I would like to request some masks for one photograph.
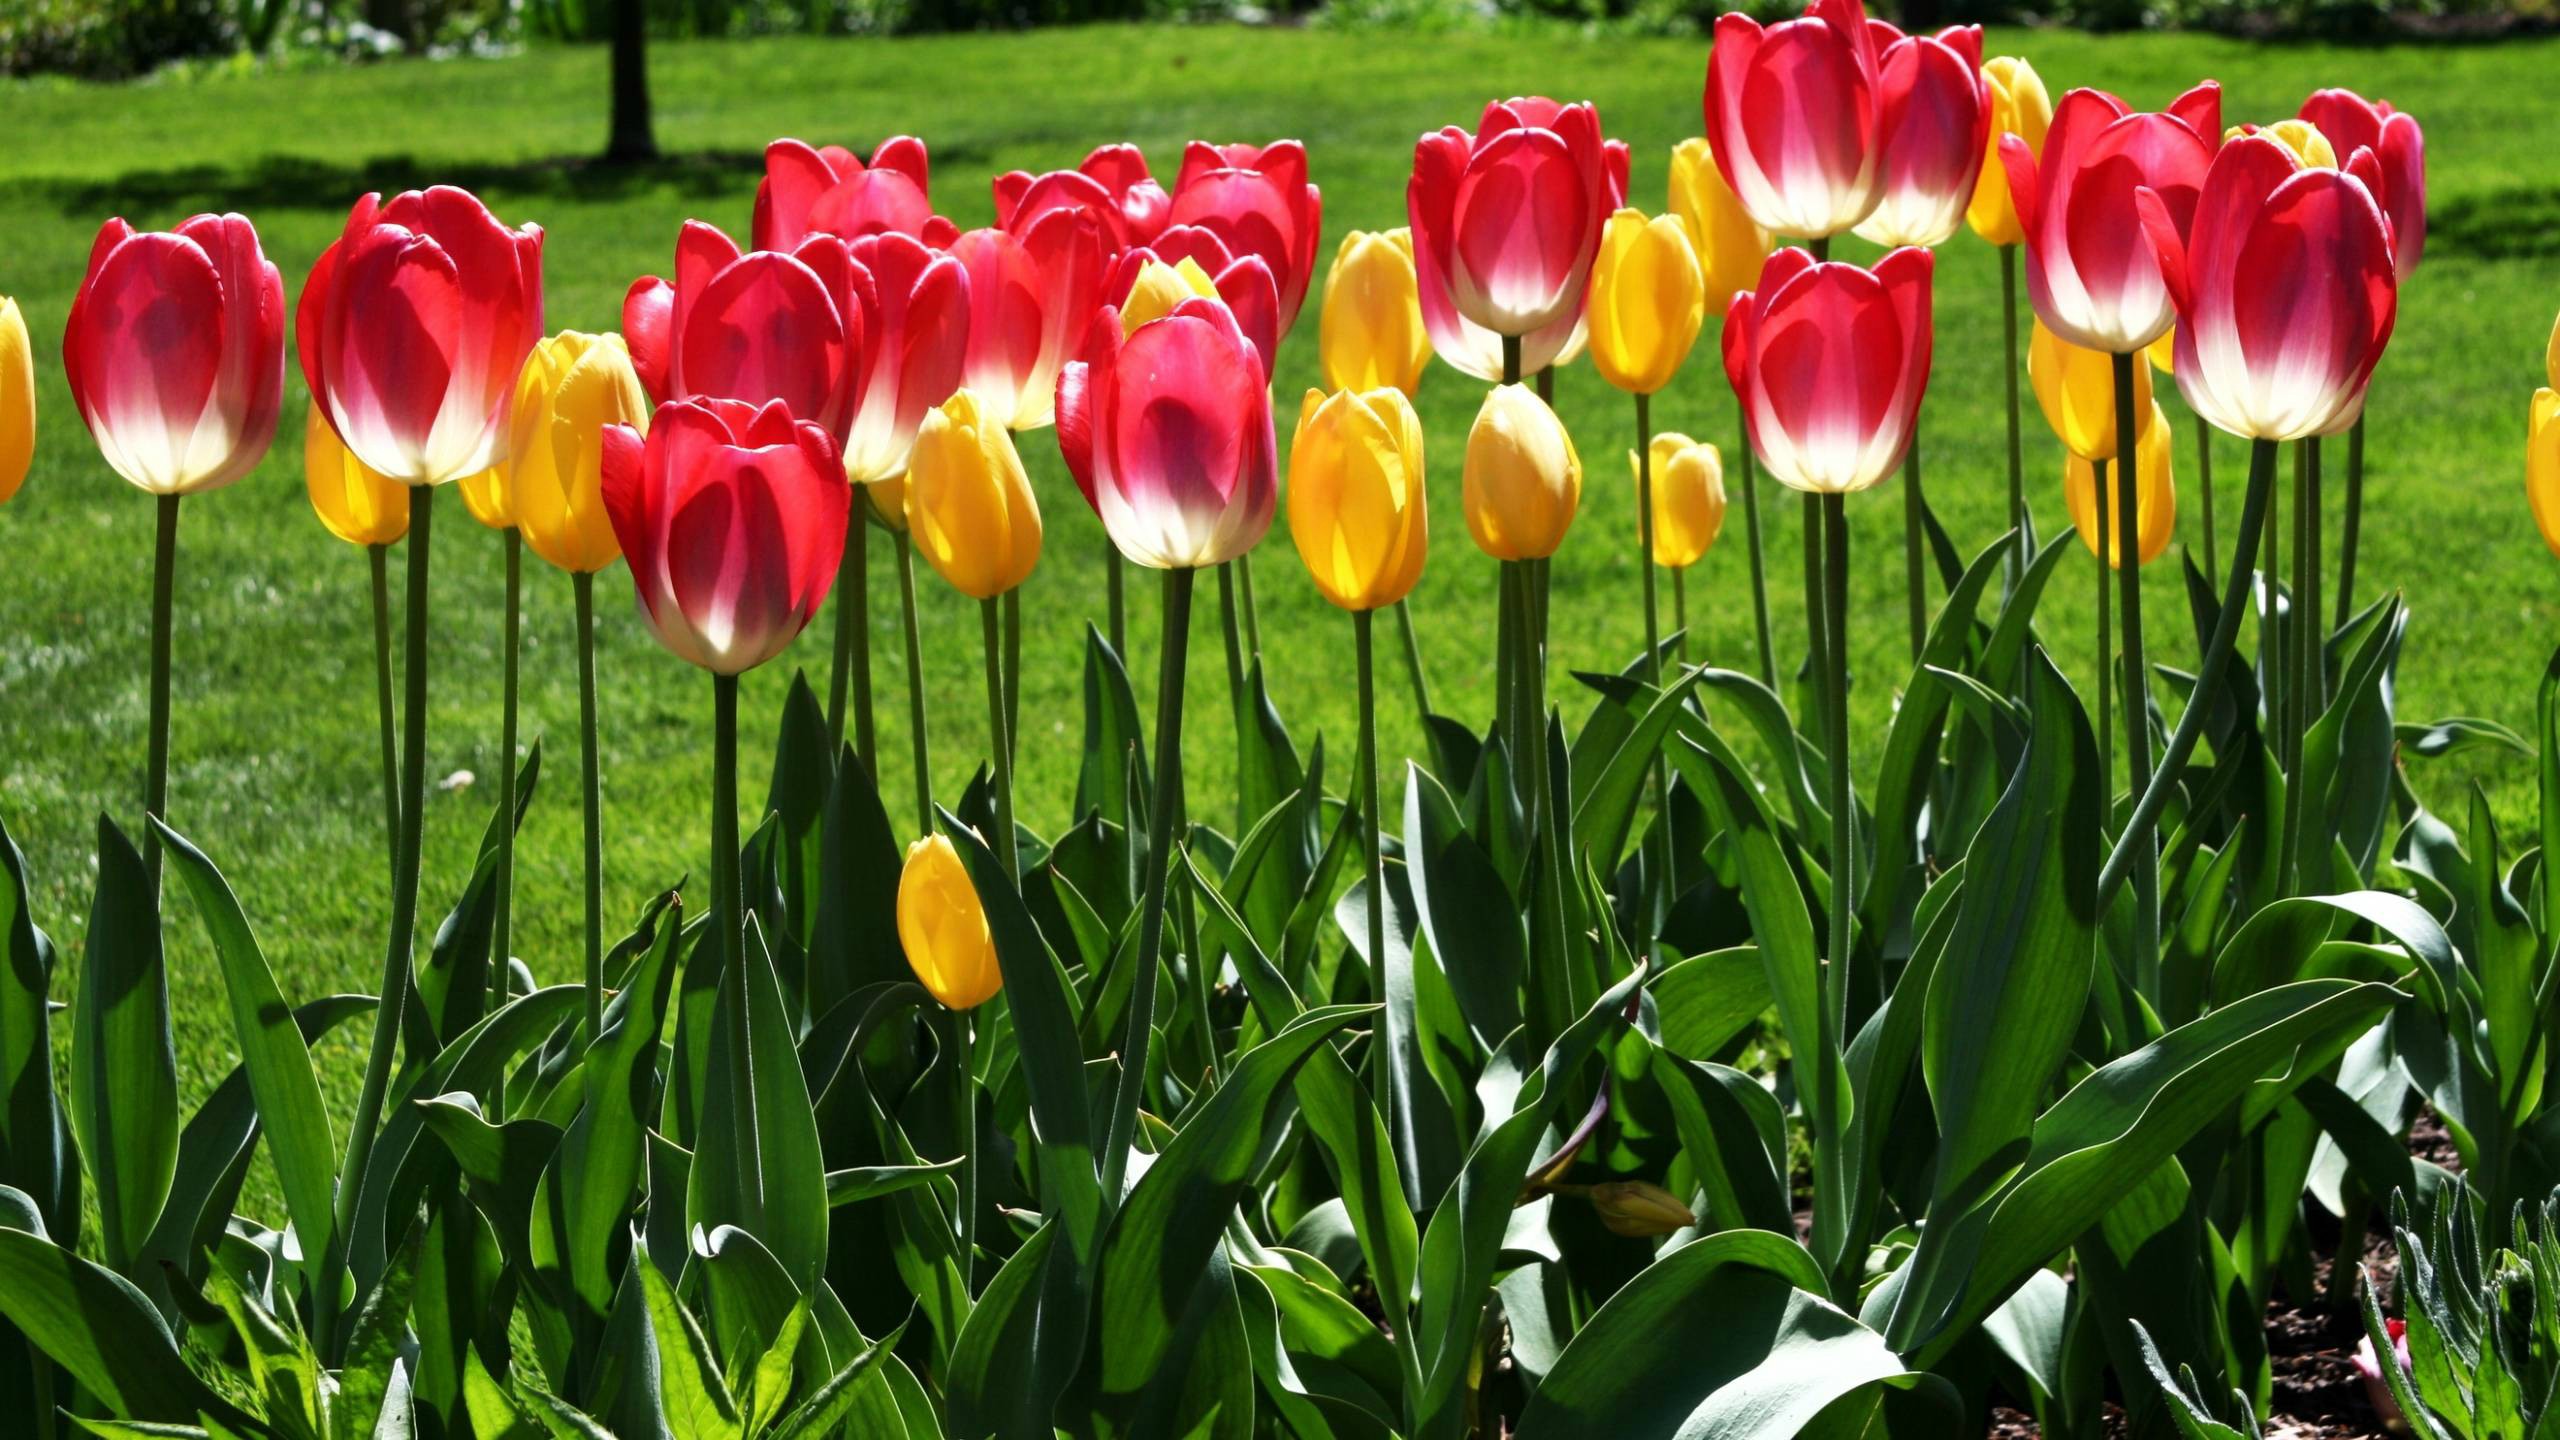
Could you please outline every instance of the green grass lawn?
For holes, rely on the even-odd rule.
[[[94,814],[139,818],[152,505],[102,467],[77,421],[55,360],[61,325],[97,223],[111,213],[159,227],[206,208],[250,213],[293,294],[358,192],[446,181],[471,186],[506,219],[545,225],[551,326],[611,329],[630,279],[666,267],[679,221],[702,215],[743,236],[763,143],[779,134],[868,145],[899,130],[930,140],[938,206],[965,226],[988,223],[990,175],[1071,164],[1097,141],[1135,140],[1169,178],[1184,140],[1303,136],[1327,199],[1326,255],[1343,229],[1400,224],[1413,137],[1515,92],[1590,98],[1634,151],[1636,203],[1660,206],[1669,146],[1697,130],[1704,46],[1694,42],[1123,27],[916,40],[712,42],[653,51],[661,167],[608,173],[581,163],[604,139],[602,50],[123,86],[0,86],[0,292],[19,296],[37,343],[42,431],[34,475],[0,519],[0,808],[34,866],[42,921],[75,955],[89,897]],[[2519,494],[2521,420],[2559,293],[2545,281],[2560,246],[2560,175],[2545,84],[2560,42],[2358,48],[2005,30],[1988,48],[2029,55],[2055,88],[2097,83],[2154,105],[2203,75],[2222,78],[2231,120],[2279,118],[2315,85],[2348,83],[2422,116],[2433,160],[2433,234],[2374,395],[2363,594],[2403,586],[2416,609],[2399,689],[2403,717],[2479,713],[2522,727],[2560,617],[2560,579]],[[239,487],[186,505],[179,588],[172,819],[228,868],[291,995],[373,988],[385,892],[364,557],[325,535],[306,504],[297,453],[303,401],[297,372],[275,456]],[[699,863],[706,823],[710,686],[650,643],[619,568],[599,588],[610,914]],[[498,768],[500,546],[448,501],[437,550],[430,776],[473,771],[478,787],[429,795],[424,905],[430,925],[461,885]],[[1045,833],[1067,819],[1078,740],[1078,635],[1102,610],[1102,538],[1042,432],[1024,439],[1049,518],[1049,550],[1027,593],[1022,813]],[[1966,233],[1941,255],[1937,363],[1927,414],[1930,497],[1968,553],[1991,540],[2005,510],[1996,257]],[[524,728],[558,747],[522,844],[516,949],[548,980],[578,965],[575,697],[569,581],[529,560]],[[1559,402],[1589,468],[1583,515],[1553,574],[1560,666],[1615,666],[1640,643],[1626,403],[1582,364],[1561,378]],[[1434,452],[1436,550],[1415,603],[1441,709],[1482,723],[1491,705],[1494,568],[1466,543],[1455,481],[1479,386],[1436,368],[1420,396]],[[1342,755],[1352,722],[1349,622],[1317,599],[1281,530],[1257,555],[1264,635],[1278,704],[1303,747],[1321,731]],[[1859,745],[1872,761],[1904,650],[1899,496],[1889,487],[1855,501]],[[937,785],[953,796],[985,748],[976,608],[926,575],[921,597]],[[183,1083],[200,1094],[236,1053],[197,926],[182,908],[170,927]],[[1738,497],[1725,540],[1691,578],[1699,656],[1749,669],[1749,602]],[[1230,744],[1213,606],[1202,606],[1187,753],[1203,814],[1224,814]],[[893,587],[874,581],[883,779],[893,817],[912,813]],[[763,794],[770,727],[795,662],[824,684],[826,619],[787,658],[749,678],[745,792]],[[1736,417],[1709,340],[1656,410],[1658,423],[1728,442]],[[2091,674],[2092,569],[2076,555],[2047,608],[2043,633],[2075,677]],[[1780,653],[1799,653],[1799,553],[1793,504],[1769,506]],[[2437,797],[2476,773],[2511,819],[2530,802],[2524,762],[2484,757],[2419,779]],[[2030,485],[2039,513],[2059,521],[2060,452],[2029,412]],[[1313,303],[1278,367],[1283,425],[1315,373]],[[1382,675],[1388,749],[1419,745],[1399,671]],[[2199,538],[2188,416],[2176,403],[2182,535]],[[1133,672],[1153,676],[1153,585],[1133,587]],[[2219,471],[2227,549],[2244,455],[2226,439]],[[2185,624],[2154,620],[2153,657],[2193,663]],[[2152,614],[2184,613],[2172,568],[2151,575]]]

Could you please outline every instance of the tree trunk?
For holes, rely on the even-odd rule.
[[[659,153],[654,139],[645,52],[645,0],[613,0],[615,9],[611,45],[611,110],[609,139],[604,159],[611,163],[635,163],[655,160]]]

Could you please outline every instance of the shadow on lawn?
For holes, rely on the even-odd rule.
[[[2511,186],[2493,191],[2464,195],[2431,207],[2427,225],[2428,253],[2449,253],[2485,260],[2528,259],[2560,255],[2560,186]]]
[[[381,155],[352,164],[294,155],[269,155],[236,166],[200,165],[133,171],[107,179],[31,180],[19,186],[57,201],[65,215],[82,218],[113,211],[141,216],[214,209],[255,213],[296,209],[342,211],[365,191],[391,193],[438,184],[457,185],[481,194],[607,202],[664,188],[689,198],[721,198],[739,193],[764,171],[761,151],[717,150],[673,154],[643,165],[609,165],[586,155],[507,163],[431,160],[408,154]]]

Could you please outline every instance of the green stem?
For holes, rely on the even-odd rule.
[[[1512,561],[1497,561],[1496,725],[1517,756],[1517,653],[1518,639],[1515,589]]]
[[[1385,928],[1386,900],[1383,884],[1379,771],[1376,730],[1373,649],[1373,611],[1353,611],[1359,716],[1360,781],[1368,899],[1367,952],[1370,963],[1372,1001],[1383,1003],[1387,994],[1385,970]]]
[[[1925,562],[1925,504],[1921,463],[1920,431],[1916,415],[1913,431],[1904,459],[1906,589],[1910,652],[1916,664],[1927,639],[1928,611]]]
[[[1646,635],[1645,665],[1649,683],[1659,690],[1663,684],[1654,546],[1655,524],[1650,454],[1650,396],[1639,392],[1633,396],[1636,425],[1639,526],[1639,568],[1642,575],[1642,598]],[[1657,877],[1653,888],[1660,903],[1666,907],[1671,896],[1673,850],[1669,824],[1669,789],[1667,760],[1659,748],[1653,756],[1652,779],[1661,835]],[[1658,925],[1658,910],[1647,927],[1649,932]],[[1649,953],[1651,933],[1645,936]]]
[[[1999,246],[2002,268],[2003,316],[2010,526],[2015,535],[2010,577],[2013,586],[2021,580],[2031,559],[2023,475],[2019,375],[2017,282],[2018,244]]]
[[[1805,599],[1808,649],[1807,676],[1811,707],[1817,716],[1828,715],[1828,693],[1832,686],[1827,650],[1828,629],[1824,611],[1822,512],[1819,496],[1807,491],[1802,500]]]
[[[977,1098],[974,1071],[973,1016],[965,1010],[948,1013],[954,1091],[954,1121],[960,1166],[956,1179],[958,1193],[956,1222],[957,1244],[964,1297],[974,1295],[974,1223],[979,1204],[979,1148],[977,1144]]]
[[[1014,759],[1020,733],[1019,724],[1022,639],[1021,597],[1018,586],[1002,596],[1004,716],[1004,733],[1009,761]]]
[[[1220,622],[1226,670],[1231,721],[1235,734],[1238,754],[1242,753],[1249,723],[1246,693],[1246,680],[1239,628],[1234,579],[1234,562],[1226,562],[1217,567]],[[1236,834],[1243,835],[1254,817],[1244,814],[1245,797],[1240,783],[1237,791]]]
[[[1673,602],[1673,628],[1678,637],[1675,648],[1678,662],[1685,667],[1688,663],[1689,645],[1685,600],[1685,567],[1671,569],[1671,582]]]
[[[1850,975],[1856,869],[1854,850],[1854,803],[1849,756],[1847,698],[1849,687],[1845,658],[1848,652],[1846,623],[1849,538],[1844,495],[1830,492],[1819,497],[1824,543],[1824,611],[1827,631],[1826,652],[1835,665],[1828,691],[1829,796],[1832,834],[1829,867],[1829,938],[1827,978],[1832,988],[1825,1013],[1833,1015],[1851,992]]]
[[[855,749],[867,772],[876,774],[876,733],[873,708],[868,619],[868,529],[866,492],[857,487],[846,517],[845,566],[837,587],[836,614],[837,620],[829,704],[829,734],[838,745],[844,743],[848,691],[852,702]]]
[[[933,834],[934,822],[927,723],[927,711],[917,610],[912,541],[903,529],[896,534],[909,700],[909,716],[918,820],[917,835]]]
[[[603,846],[601,815],[599,736],[594,649],[594,575],[583,572],[572,575],[577,631],[577,660],[580,697],[582,812],[584,851],[584,948],[588,1035],[601,1036],[603,980],[602,890]]]
[[[996,851],[1008,879],[1018,887],[1020,880],[1015,833],[1011,753],[1012,745],[1005,708],[1000,611],[1002,607],[998,598],[981,600],[981,612],[996,810]]]
[[[502,710],[499,857],[488,976],[492,1009],[504,999],[511,946],[511,917],[518,793],[516,764],[520,687],[522,534],[518,527],[504,530],[505,574],[505,612],[502,642]]]
[[[1101,1191],[1106,1206],[1117,1207],[1145,1080],[1161,955],[1175,818],[1181,811],[1181,725],[1194,569],[1171,569],[1164,572],[1161,670],[1157,692],[1156,769],[1142,896],[1140,936],[1120,1053],[1121,1068],[1102,1159]]]
[[[2110,461],[2092,461],[2093,483],[2092,510],[2097,543],[2096,572],[2097,638],[2097,699],[2095,708],[2102,804],[2111,811],[2113,791],[2113,717],[2112,686],[2115,667],[2115,652],[2112,637],[2112,607],[2109,558],[2114,529],[2109,482],[2114,469]]]
[[[2321,563],[2319,554],[2321,454],[2318,436],[2302,440],[2296,472],[2294,582],[2287,627],[2291,645],[2293,702],[2289,710],[2286,825],[2280,872],[2296,894],[2315,887],[2313,872],[2321,868],[2306,851],[2315,834],[2309,816],[2315,798],[2309,791],[2305,769],[2306,735],[2321,707],[2325,681],[2319,593]]]
[[[170,737],[173,601],[177,537],[181,495],[158,496],[154,558],[150,644],[147,757],[144,804],[146,815],[165,820]],[[144,853],[153,895],[158,896],[162,849],[156,831],[144,825]]]
[[[396,875],[400,832],[399,778],[390,643],[388,545],[378,544],[367,546],[371,577],[377,701],[387,853],[391,869]]]
[[[2348,442],[2339,561],[2338,595],[2333,629],[2342,629],[2353,614],[2356,568],[2360,538],[2364,472],[2365,418],[2361,411],[2348,433]]]
[[[1426,722],[1434,712],[1431,694],[1408,598],[1396,601],[1395,608],[1407,667],[1417,706],[1418,717]]]
[[[2212,469],[2214,428],[2199,415],[2196,419],[2198,476],[2202,500],[2202,511],[2207,574],[2219,568]]]
[[[1506,335],[1501,337],[1502,359],[1502,383],[1506,385],[1519,383],[1522,377],[1522,337]]]
[[[1807,249],[1816,262],[1828,262],[1831,242],[1829,236],[1814,237],[1806,242]]]
[[[742,1021],[745,991],[742,974],[744,910],[737,801],[738,678],[734,675],[713,673],[715,719],[711,846],[712,894],[716,942],[725,967],[738,977]]]
[[[1116,545],[1106,537],[1105,552],[1109,640],[1114,651],[1125,663],[1127,658],[1124,587],[1124,559]]]
[[[1258,664],[1262,654],[1257,603],[1253,581],[1250,551],[1238,555],[1232,563],[1236,573],[1240,594],[1245,654]]]
[[[2143,627],[2139,517],[2138,419],[2136,411],[2136,367],[2148,363],[2142,354],[2113,355],[2113,381],[2117,439],[2115,571],[2121,600],[2124,656],[2123,703],[2129,793],[2146,791],[2151,781],[2150,688]],[[2147,845],[2135,854],[2134,972],[2138,989],[2145,999],[2156,1005],[2159,995],[2158,851]]]
[[[1761,680],[1774,693],[1777,685],[1756,473],[1756,458],[1750,442],[1747,423],[1740,426],[1737,449],[1741,465],[1741,488],[1744,502],[1755,629]]]

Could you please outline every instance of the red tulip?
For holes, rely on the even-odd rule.
[[[1258,256],[1271,270],[1278,292],[1278,333],[1284,337],[1295,320],[1311,282],[1321,230],[1321,194],[1308,180],[1306,152],[1298,140],[1280,140],[1263,147],[1249,144],[1218,146],[1196,140],[1187,147],[1174,188],[1168,219],[1171,226],[1195,226],[1214,233],[1234,256]]]
[[[678,657],[721,675],[735,675],[778,655],[821,608],[842,559],[850,497],[833,441],[817,425],[795,421],[780,401],[758,408],[736,400],[671,401],[657,409],[645,439],[629,425],[606,425],[601,457],[601,494],[615,535],[630,566],[641,608],[662,645]]]
[[[1625,198],[1627,157],[1624,145],[1603,139],[1596,109],[1587,102],[1563,105],[1540,96],[1489,103],[1473,137],[1454,126],[1420,137],[1407,193],[1422,314],[1434,348],[1451,366],[1479,379],[1501,379],[1503,338],[1521,338],[1523,376],[1568,359],[1578,346],[1588,275],[1604,222]]]
[[[1215,233],[1199,227],[1178,225],[1166,228],[1151,245],[1127,250],[1114,264],[1102,290],[1107,303],[1123,308],[1124,327],[1132,318],[1125,313],[1137,277],[1150,261],[1175,267],[1188,258],[1204,272],[1262,361],[1266,376],[1272,373],[1278,340],[1284,331],[1275,277],[1259,255],[1236,256]]]
[[[852,422],[843,457],[849,478],[861,484],[902,476],[925,412],[943,403],[963,382],[968,358],[972,300],[969,274],[958,259],[900,232],[885,232],[865,236],[851,244],[852,259],[872,283],[862,289],[866,354],[859,360],[854,380]]]
[[[790,254],[760,249],[742,254],[729,236],[703,221],[688,221],[679,233],[674,284],[652,276],[637,281],[625,298],[623,329],[642,381],[659,399],[721,397],[758,405],[775,400],[840,440],[851,422],[851,376],[863,353],[864,316],[859,297],[870,277],[858,274],[843,240],[812,233]]]
[[[1104,298],[1105,273],[1113,246],[1103,220],[1083,209],[1060,207],[1031,219],[1020,234],[1004,229],[981,229],[960,235],[951,252],[968,272],[971,308],[964,384],[978,396],[982,415],[988,422],[1017,430],[1036,428],[1052,422],[1057,372]]]
[[[2002,136],[2000,154],[2025,237],[2029,291],[2035,311],[2057,335],[2084,348],[2122,354],[2140,350],[2169,329],[2177,316],[2161,266],[2160,237],[2183,238],[2193,218],[2200,188],[2221,136],[2219,86],[2209,80],[2173,101],[2166,113],[2133,112],[2116,96],[2089,89],[2073,90],[2058,105],[2040,157],[2015,135]],[[2146,209],[2158,211],[2166,228],[2143,223]]]
[[[1876,43],[1859,0],[1812,0],[1802,18],[1765,27],[1745,14],[1729,11],[1718,17],[1706,75],[1703,101],[1706,136],[1717,164],[1742,206],[1762,228],[1790,238],[1817,239],[1848,230],[1865,220],[1879,202],[1883,169],[1878,151],[1883,125],[1884,92]]]
[[[1845,494],[1872,486],[1898,466],[1910,442],[1928,378],[1932,347],[1931,294],[1933,256],[1928,250],[1902,247],[1881,258],[1872,271],[1845,262],[1817,263],[1802,249],[1787,248],[1770,258],[1756,290],[1738,294],[1723,326],[1723,357],[1729,380],[1741,402],[1750,440],[1762,462],[1781,482],[1802,491]]]
[[[1020,170],[996,177],[993,189],[998,224],[1018,234],[1045,213],[1058,208],[1084,209],[1105,221],[1115,248],[1151,243],[1168,222],[1172,199],[1152,177],[1139,148],[1125,143],[1096,147],[1076,170],[1050,172],[1037,176]]]
[[[789,250],[810,233],[827,233],[849,240],[890,231],[911,236],[937,247],[947,246],[958,231],[952,222],[933,213],[929,198],[929,164],[925,143],[913,136],[895,136],[881,142],[868,166],[843,146],[817,148],[795,139],[777,139],[766,148],[766,177],[758,186],[752,235],[758,250]]]
[[[1139,565],[1161,569],[1209,567],[1234,558],[1258,544],[1273,520],[1277,495],[1277,460],[1267,372],[1230,311],[1216,299],[1194,298],[1123,338],[1116,306],[1097,314],[1083,355],[1063,368],[1057,400],[1059,442],[1071,470],[1120,552]]]
[[[2173,374],[2190,407],[2212,424],[2237,435],[2281,441],[2344,430],[2360,415],[2368,381],[2394,327],[2397,283],[2390,233],[2372,189],[2377,169],[2367,150],[2349,170],[2304,167],[2288,148],[2266,137],[2242,136],[2223,144],[2206,176],[2190,236],[2181,248],[2156,206],[2145,206],[2168,264],[2180,314]]]
[[[254,227],[242,215],[195,215],[171,233],[137,233],[120,217],[101,226],[66,328],[62,353],[75,403],[110,466],[131,483],[154,494],[183,495],[227,485],[253,469],[272,441],[279,411],[283,368],[284,306],[279,271],[264,256]]]
[[[375,194],[358,201],[339,239],[322,252],[307,282],[296,313],[297,348],[305,377],[342,442],[366,466],[410,485],[437,485],[483,471],[504,458],[509,414],[518,375],[544,328],[540,227],[509,231],[469,192],[447,186],[381,200]]]
[[[2331,143],[2342,161],[2351,161],[2355,149],[2372,149],[2379,162],[2383,185],[2377,196],[2391,225],[2395,266],[2399,278],[2405,281],[2421,259],[2426,235],[2426,184],[2423,134],[2415,119],[2384,101],[2367,101],[2346,89],[2323,89],[2307,97],[2297,114],[2314,125]]]
[[[1874,211],[1854,229],[1858,235],[1886,246],[1938,246],[1960,229],[1977,183],[1989,139],[1992,104],[1983,74],[1979,26],[1951,27],[1934,36],[1908,36],[1882,21],[1868,22],[1878,47],[1882,100],[1880,126],[1880,199]]]

